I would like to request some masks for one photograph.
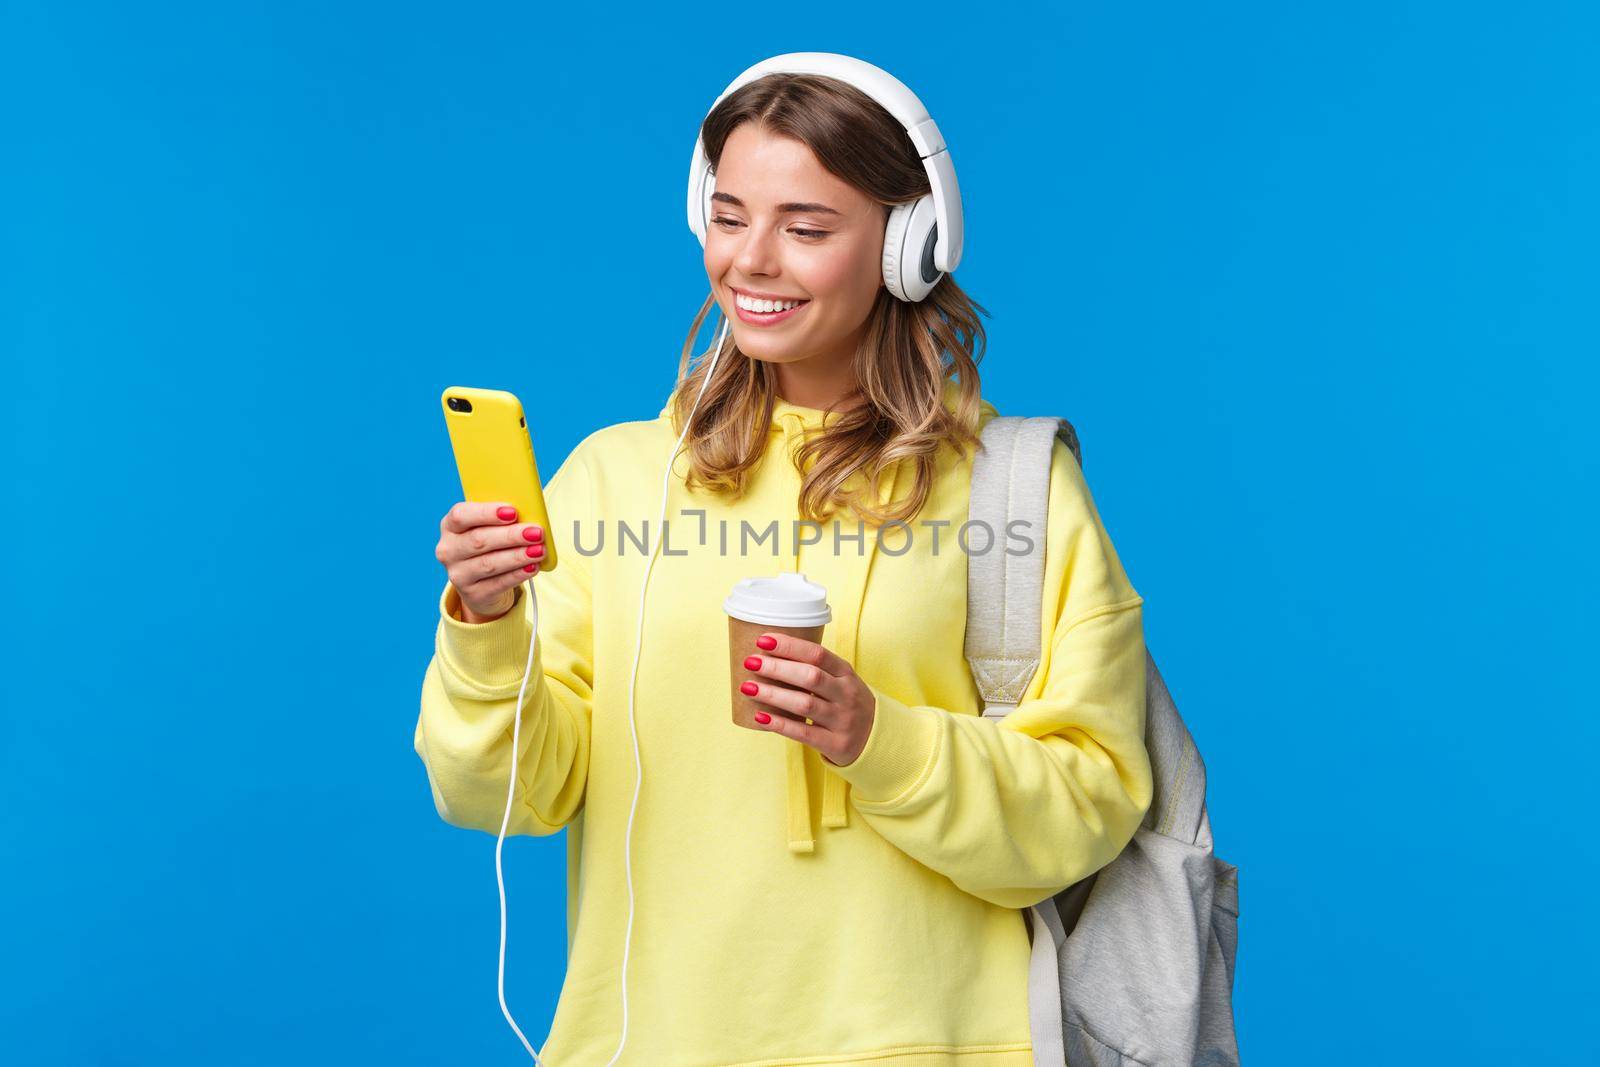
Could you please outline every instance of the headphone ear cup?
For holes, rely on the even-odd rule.
[[[921,302],[944,275],[933,267],[933,251],[937,236],[936,212],[932,195],[926,194],[915,201],[893,205],[886,225],[882,266],[885,285],[896,298],[908,302]]]
[[[700,178],[701,195],[700,199],[701,211],[697,236],[702,247],[704,247],[712,213],[712,195],[715,190],[715,178],[710,164],[708,162]]]
[[[896,204],[891,208],[886,224],[882,253],[882,273],[886,288],[898,299],[904,301],[909,299],[900,284],[900,253],[907,223],[910,216],[910,204]]]

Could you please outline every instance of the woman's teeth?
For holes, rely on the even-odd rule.
[[[807,301],[795,300],[778,301],[754,299],[747,297],[742,294],[736,293],[735,298],[737,306],[746,310],[758,313],[771,313],[791,309]]]

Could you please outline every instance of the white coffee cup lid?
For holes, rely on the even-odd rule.
[[[724,602],[725,612],[731,616],[750,622],[766,625],[803,627],[825,624],[832,618],[825,587],[807,580],[801,572],[783,572],[774,577],[747,578],[739,581]]]

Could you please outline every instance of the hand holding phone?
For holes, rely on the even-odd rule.
[[[520,401],[510,392],[451,386],[440,397],[465,499],[453,505],[442,520],[436,558],[443,564],[461,600],[465,622],[489,621],[502,615],[515,603],[515,587],[543,570],[554,570],[557,560],[536,463]]]
[[[520,524],[515,507],[489,502],[460,501],[452,506],[441,521],[441,536],[435,556],[444,567],[462,603],[464,621],[471,623],[491,621],[505,614],[515,602],[515,587],[539,573],[545,553],[543,528],[537,524]]]

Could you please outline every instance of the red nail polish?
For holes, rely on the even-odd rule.
[[[771,722],[771,717],[769,714],[762,712],[756,712],[754,717],[760,724],[767,724]]]
[[[759,656],[748,656],[744,662],[744,666],[748,670],[756,671],[760,670],[762,661]]]
[[[504,521],[510,521],[515,520],[517,516],[517,512],[515,508],[510,506],[505,506],[497,509],[497,513],[498,518]]]
[[[753,682],[747,681],[741,684],[740,689],[743,694],[751,696],[755,695],[759,690],[758,685]]]
[[[526,541],[537,542],[542,541],[542,534],[538,527],[533,526],[525,527],[522,534]]]
[[[775,649],[777,643],[776,638],[769,635],[764,635],[757,638],[756,642],[757,646],[765,650],[771,650]]]
[[[521,568],[526,572],[533,572],[536,568],[538,564],[530,564]]]

